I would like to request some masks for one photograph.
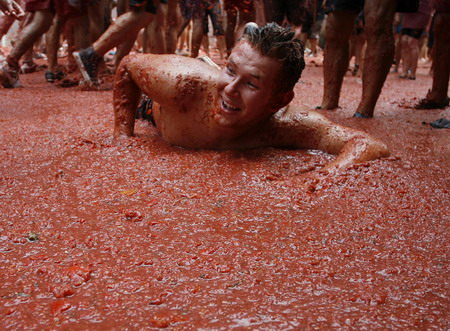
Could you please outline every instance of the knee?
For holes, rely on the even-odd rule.
[[[408,46],[409,45],[408,40],[408,36],[406,35],[402,35],[401,40],[400,38],[400,42],[403,50],[404,49],[405,49],[405,51]]]
[[[346,14],[345,16],[344,13],[331,13],[329,18],[327,20],[325,32],[326,40],[327,44],[329,43],[332,45],[340,45],[348,43],[353,26],[354,19],[356,15]]]
[[[408,46],[413,49],[418,48],[419,46],[419,39],[413,38],[414,37],[409,37],[408,40]]]
[[[393,38],[392,28],[393,20],[393,15],[381,15],[377,13],[368,13],[365,18],[365,29],[367,33],[367,36],[389,36]]]
[[[49,19],[37,19],[33,21],[30,25],[31,30],[32,30],[39,34],[43,34],[48,31],[52,24],[53,20],[51,18]]]

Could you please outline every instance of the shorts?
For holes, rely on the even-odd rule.
[[[153,0],[129,0],[129,3],[130,7],[140,7],[145,6],[145,11],[152,14],[156,14],[157,7],[153,4]]]
[[[431,2],[433,7],[436,11],[436,13],[445,14],[450,14],[450,0],[435,0]]]
[[[270,7],[271,20],[277,22],[280,26],[283,22],[285,16],[290,24],[297,26],[303,25],[307,17],[309,11],[309,7],[314,3],[309,0],[273,0]],[[311,27],[313,23],[311,21],[310,25]]]
[[[359,12],[363,10],[364,6],[364,0],[326,0],[325,8],[326,12],[327,13],[328,13],[336,11],[355,11]]]
[[[364,17],[364,13],[362,10],[357,16],[355,20],[355,23],[353,33],[355,35],[359,35],[363,33],[364,31],[365,22]]]
[[[181,15],[185,18],[189,20],[199,18],[203,18],[205,15],[205,11],[208,5],[205,0],[179,0]]]
[[[416,39],[420,39],[424,31],[424,29],[418,29],[406,28],[402,28],[401,33],[403,35],[407,35],[411,37]]]
[[[420,0],[399,0],[397,4],[396,12],[407,13],[414,13],[418,11],[419,7]]]
[[[225,11],[231,11],[236,13],[239,11],[246,12],[250,13],[253,12],[253,0],[224,0],[224,7]]]
[[[204,34],[208,34],[209,32],[208,16],[210,17],[213,28],[213,32],[214,36],[223,36],[224,34],[223,24],[222,19],[222,14],[219,1],[216,1],[215,3],[205,10],[204,25]]]
[[[67,0],[26,0],[25,5],[25,12],[34,12],[42,10],[50,10],[53,14],[57,14],[63,18],[70,18],[79,16],[87,12],[87,7],[85,6],[79,10],[75,7],[71,6]]]
[[[342,11],[347,10],[356,11],[360,12],[364,6],[364,0],[326,0],[326,14],[335,11]],[[410,12],[408,13],[416,12],[419,8],[419,4],[420,0],[398,0],[396,11],[399,12]],[[449,1],[445,0],[443,1]]]
[[[302,32],[306,33],[308,39],[318,39],[320,32],[325,16],[325,12],[321,1],[317,1],[316,12],[316,16],[314,20],[313,16],[314,12],[313,8],[310,10],[308,10],[302,27]]]
[[[309,30],[305,31],[308,37],[308,39],[319,39],[320,31],[322,27],[323,20],[316,20]]]

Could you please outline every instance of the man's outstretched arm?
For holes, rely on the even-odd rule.
[[[318,113],[313,111],[307,113],[295,112],[291,109],[288,114],[283,114],[280,122],[281,126],[285,128],[285,132],[282,136],[285,145],[301,148],[305,148],[322,150],[328,153],[337,155],[336,159],[325,166],[322,170],[327,170],[332,172],[350,165],[372,160],[389,155],[389,151],[386,145],[367,134],[363,132],[339,125],[330,121],[325,117]]]

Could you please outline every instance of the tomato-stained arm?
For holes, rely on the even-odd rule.
[[[372,137],[364,132],[339,125],[329,120],[325,117],[318,113],[313,111],[305,113],[290,109],[276,117],[276,127],[278,132],[275,144],[281,146],[289,146],[299,148],[318,149],[338,156],[334,160],[325,166],[322,170],[334,171],[353,164],[372,160],[389,155],[389,151],[386,145]]]
[[[218,70],[196,59],[173,55],[138,54],[129,55],[122,60],[116,74],[113,92],[113,102],[115,118],[114,137],[133,135],[136,110],[142,93],[168,109],[181,108],[191,103],[204,89],[202,85],[213,80]]]

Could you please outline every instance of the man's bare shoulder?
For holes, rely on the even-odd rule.
[[[155,72],[163,76],[158,77],[164,80],[164,76],[176,77],[180,80],[183,78],[188,78],[192,76],[197,76],[206,79],[210,79],[219,75],[220,71],[219,69],[197,59],[171,54],[164,54],[160,55],[156,54],[135,54],[127,56],[127,61],[133,62],[137,68],[143,68],[147,71]]]
[[[162,105],[171,105],[190,104],[194,100],[201,100],[200,96],[215,87],[220,73],[218,69],[211,66],[199,60],[176,55],[135,54],[126,57],[124,60],[134,78],[141,82],[140,86],[141,90],[151,98]]]
[[[267,145],[270,145],[276,147],[290,147],[303,148],[311,145],[311,139],[316,139],[318,133],[320,133],[329,121],[322,115],[315,111],[305,110],[295,106],[288,106],[275,113],[265,127],[260,131]]]
[[[324,116],[319,113],[315,111],[301,109],[300,107],[296,106],[288,106],[275,113],[271,120],[271,125],[276,127],[280,129],[284,129],[293,128],[299,129],[302,127],[309,127],[313,124],[317,124],[327,120]]]

